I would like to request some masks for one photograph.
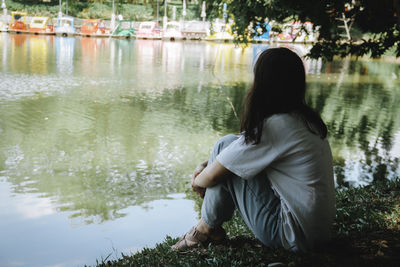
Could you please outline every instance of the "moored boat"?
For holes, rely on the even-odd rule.
[[[0,32],[7,32],[8,30],[8,25],[6,24],[2,21],[0,21]]]
[[[270,36],[271,26],[269,23],[264,23],[263,26],[258,23],[255,28],[254,31],[253,41],[258,42],[270,42],[271,40]]]
[[[182,24],[176,21],[169,21],[171,22],[167,22],[165,29],[163,32],[163,39],[167,40],[171,40],[171,41],[175,40],[179,40],[183,39],[182,28]]]
[[[33,17],[30,23],[28,31],[30,33],[37,34],[54,35],[54,26],[50,24],[51,20],[49,17]]]
[[[162,39],[162,32],[160,28],[158,23],[153,21],[146,21],[140,23],[139,28],[136,34],[136,38],[143,39]]]
[[[106,28],[103,20],[99,19],[86,19],[83,23],[81,27],[79,35],[89,37],[109,37],[110,35],[110,30]]]
[[[226,23],[218,21],[217,21],[212,24],[212,28],[210,34],[204,39],[208,41],[213,41],[226,42],[233,41],[234,37],[232,33],[231,26],[231,24]]]
[[[314,30],[313,29],[313,23],[309,22],[302,23],[298,21],[295,22],[286,24],[283,25],[283,29],[282,33],[279,34],[276,39],[277,42],[285,42],[306,43],[315,42],[316,40],[316,34]]]
[[[128,20],[119,20],[116,29],[113,31],[112,36],[112,37],[117,38],[123,38],[127,39],[132,38],[135,36],[134,23],[134,21]]]
[[[62,18],[57,18],[57,22],[55,30],[55,34],[58,36],[66,37],[70,36],[74,36],[76,34],[76,30],[74,26],[74,19],[71,17],[60,17]]]
[[[27,12],[12,12],[11,15],[11,22],[9,26],[9,30],[8,31],[12,33],[27,33],[28,31],[28,26],[26,23]]]
[[[192,21],[185,22],[184,28],[182,31],[183,37],[184,39],[193,40],[201,40],[205,39],[208,33],[208,30],[209,26],[206,22],[198,21],[194,21],[196,20]]]

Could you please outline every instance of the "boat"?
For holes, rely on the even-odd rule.
[[[128,20],[119,20],[116,28],[113,32],[112,37],[119,38],[125,38],[127,39],[132,38],[135,36],[134,25],[134,21]]]
[[[0,32],[7,32],[8,30],[7,24],[6,24],[2,21],[0,21]]]
[[[182,24],[176,21],[169,21],[171,22],[167,22],[165,30],[163,32],[163,39],[167,40],[171,40],[171,41],[175,40],[179,40],[183,39],[182,28]]]
[[[141,39],[162,39],[162,32],[158,23],[159,22],[150,21],[140,22],[139,28],[136,34],[136,38]]]
[[[270,42],[271,38],[270,37],[271,25],[267,23],[264,23],[263,27],[259,24],[261,23],[257,23],[257,25],[254,30],[254,32],[253,41],[258,42]]]
[[[298,21],[286,24],[283,25],[283,31],[277,37],[276,41],[279,42],[287,42],[304,43],[315,42],[316,40],[316,35],[314,30],[313,29],[313,23],[309,22],[302,23]],[[307,31],[305,31],[301,29],[305,29]]]
[[[27,12],[12,12],[11,15],[11,22],[9,26],[9,32],[14,33],[27,33],[28,31],[28,26],[26,23]]]
[[[205,22],[199,21],[194,21],[196,20],[192,21],[185,22],[184,29],[182,30],[182,34],[184,39],[193,40],[203,40],[207,37],[209,25]]]
[[[54,35],[54,26],[49,24],[51,21],[49,17],[33,17],[30,23],[28,32],[31,33],[35,34],[39,34]]]
[[[231,24],[226,23],[218,21],[217,21],[212,24],[212,27],[210,33],[205,39],[205,40],[209,41],[213,41],[228,42],[233,41],[234,37],[232,33],[231,26]]]
[[[109,31],[110,30],[105,27],[104,21],[101,19],[86,19],[83,23],[81,27],[79,35],[89,37],[108,37],[110,36]]]
[[[57,22],[55,30],[55,34],[58,36],[66,37],[70,36],[74,36],[76,34],[76,30],[74,26],[74,19],[71,17],[59,17],[58,19],[57,17]]]

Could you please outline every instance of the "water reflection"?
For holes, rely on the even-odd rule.
[[[48,51],[48,46],[51,45],[48,38],[45,38],[48,36],[39,36],[36,38],[30,38],[29,41],[29,69],[31,73],[44,74],[46,74],[48,65],[47,63],[49,59],[47,58],[49,54]],[[54,39],[52,38],[51,38],[52,41]]]
[[[6,36],[11,38],[11,49],[10,66],[6,66],[6,67],[11,69],[11,71],[23,71],[23,72],[27,71],[29,66],[28,63],[29,58],[28,55],[28,46],[25,42],[27,38],[27,36],[25,35],[8,35]],[[9,51],[5,51],[3,52],[7,52]]]
[[[348,58],[343,61],[323,64],[322,73],[318,79],[311,77],[310,87],[312,92],[308,97],[313,106],[322,113],[330,131],[330,138],[334,152],[336,180],[339,185],[351,185],[366,184],[379,179],[393,178],[399,175],[398,157],[394,156],[392,152],[393,146],[393,139],[400,126],[399,121],[395,115],[399,110],[399,90],[393,89],[398,87],[399,80],[391,78],[393,73],[398,73],[399,69],[397,65],[388,62],[360,60],[356,62]]]
[[[133,247],[151,246],[162,240],[167,232],[175,236],[194,223],[194,209],[190,210],[191,202],[183,199],[191,172],[197,163],[207,158],[213,144],[220,136],[238,131],[241,104],[252,77],[253,62],[266,45],[257,45],[244,49],[230,44],[77,38],[64,38],[0,34],[1,71],[0,76],[0,224],[1,229],[10,229],[3,238],[8,241],[6,247],[0,247],[6,256],[5,266],[12,260],[21,261],[20,250],[34,266],[58,264],[63,256],[70,265],[82,265],[98,257],[111,245],[103,240],[106,226],[118,251],[127,251]],[[329,136],[334,156],[335,179],[338,186],[365,184],[378,179],[389,179],[399,175],[400,140],[399,93],[400,67],[388,61],[346,59],[329,63],[318,60],[306,60],[308,87],[307,101],[321,113],[329,128]],[[179,218],[169,215],[183,210],[192,212]],[[60,244],[56,251],[52,250],[55,243]],[[299,52],[307,47],[297,46]]]
[[[15,193],[38,193],[50,198],[59,211],[72,211],[71,218],[80,218],[87,223],[111,220],[125,215],[121,210],[134,205],[144,205],[152,200],[165,198],[172,193],[183,192],[192,168],[200,161],[206,158],[215,140],[224,134],[238,131],[241,104],[252,77],[252,66],[257,56],[268,45],[258,45],[245,49],[229,44],[81,38],[63,38],[16,35],[2,35],[0,44],[2,48],[2,83],[0,93],[0,174],[11,184]],[[396,116],[400,105],[398,88],[399,67],[389,62],[347,59],[328,63],[317,60],[305,60],[309,86],[307,101],[320,112],[328,125],[335,162],[335,177],[338,185],[365,184],[378,179],[392,178],[399,175],[398,158],[399,142],[394,141],[399,134],[399,120]],[[300,52],[307,48],[297,47]]]
[[[72,37],[56,37],[56,59],[57,69],[59,73],[67,75],[71,75],[73,72],[73,68],[74,64],[73,60],[74,56],[75,41],[76,39]]]

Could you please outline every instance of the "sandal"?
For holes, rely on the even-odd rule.
[[[174,245],[170,247],[174,250],[182,250],[188,248],[196,247],[198,244],[203,243],[219,243],[223,242],[226,238],[226,234],[223,228],[217,229],[213,235],[213,236],[208,235],[200,232],[195,228],[197,227],[194,227],[189,231]]]

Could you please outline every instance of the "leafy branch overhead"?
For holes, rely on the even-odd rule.
[[[400,57],[400,0],[309,0],[305,1],[291,0],[207,0],[207,11],[211,18],[221,17],[224,3],[227,3],[228,13],[235,23],[232,29],[238,33],[236,41],[247,42],[247,36],[253,34],[248,28],[250,24],[254,25],[267,19],[279,23],[283,23],[291,21],[311,21],[319,33],[318,41],[311,50],[309,56],[313,58],[322,57],[330,59],[335,55],[344,56],[351,54],[357,56],[367,55],[373,57],[379,57],[390,50],[396,57]],[[351,25],[351,38],[346,38],[343,33],[343,18]]]

